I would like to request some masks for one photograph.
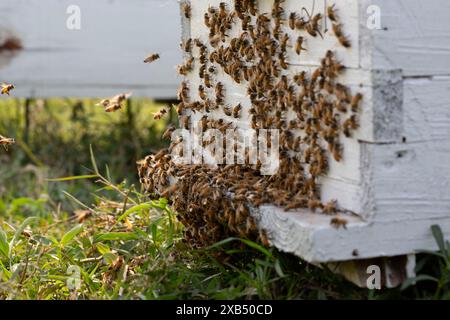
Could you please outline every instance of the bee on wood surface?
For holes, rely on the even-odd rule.
[[[334,227],[338,229],[341,227],[344,227],[342,228],[347,229],[347,227],[348,221],[341,217],[337,216],[333,218],[332,218],[330,222],[330,224]]]
[[[343,130],[344,134],[346,137],[350,137],[351,135],[352,130],[356,130],[357,129],[359,125],[356,118],[356,115],[353,115],[345,121],[343,125]]]
[[[357,93],[352,99],[351,104],[351,108],[353,112],[357,112],[358,110],[359,105],[363,98],[363,95],[361,93]]]
[[[337,17],[337,13],[336,15],[337,10],[335,8],[335,4],[331,5],[333,6],[328,6],[327,9],[327,14],[330,20],[334,22],[337,22],[338,18]]]
[[[190,19],[191,17],[191,8],[190,4],[186,3],[185,2],[182,6],[182,10],[185,17],[185,18]]]
[[[172,134],[176,129],[174,126],[169,126],[171,127],[167,128],[162,137],[164,139],[168,140],[170,139]]]
[[[144,59],[144,63],[151,63],[159,59],[160,57],[160,55],[158,54],[152,54],[150,55],[146,58]]]
[[[302,47],[304,40],[305,39],[301,36],[300,35],[297,39],[296,43],[295,50],[298,56],[299,54],[300,56],[301,50],[306,51],[306,49]]]
[[[343,34],[342,28],[342,24],[338,23],[333,23],[332,26],[333,31],[338,40],[340,44],[346,48],[350,48],[351,46],[351,44],[347,37]]]
[[[288,23],[288,24],[290,28],[290,29],[294,30],[296,28],[297,14],[295,12],[291,12],[289,16]]]
[[[190,37],[184,44],[182,41],[181,45],[182,49],[187,53],[192,53],[192,40]]]
[[[198,90],[200,98],[205,101],[207,100],[207,97],[205,89],[203,85],[199,85]]]
[[[328,214],[333,214],[337,212],[337,202],[336,200],[332,200],[330,201],[324,205],[323,209],[323,213]]]
[[[5,95],[10,95],[10,91],[16,88],[15,87],[13,84],[4,84],[4,83],[0,85],[1,89],[1,93],[2,95],[7,94]]]

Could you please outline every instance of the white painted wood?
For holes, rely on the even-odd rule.
[[[117,92],[133,91],[135,96],[139,96],[168,99],[175,98],[179,80],[174,67],[182,60],[179,48],[180,36],[180,18],[177,1],[173,0],[1,0],[0,4],[0,46],[3,40],[12,35],[21,39],[24,49],[11,58],[4,53],[0,53],[0,80],[16,83],[15,96],[34,96],[47,97],[56,96],[101,97],[117,94]],[[81,10],[81,30],[68,30],[65,22],[69,16],[66,12],[69,5],[78,5]],[[156,52],[161,55],[161,60],[146,66],[142,60],[149,54]]]
[[[360,23],[361,41],[363,48],[361,52],[362,67],[388,70],[395,69],[402,69],[405,76],[450,75],[450,32],[450,22],[448,18],[450,13],[450,2],[446,0],[433,0],[429,1],[417,0],[359,0],[361,18]],[[381,30],[371,30],[367,28],[367,20],[371,17],[367,12],[368,7],[374,5],[381,9]]]
[[[271,244],[283,251],[293,253],[312,263],[322,263],[379,257],[385,257],[409,254],[424,250],[438,250],[437,246],[431,233],[431,225],[438,223],[446,235],[450,235],[450,217],[442,219],[415,219],[372,223],[350,216],[346,217],[349,222],[346,229],[342,228],[336,229],[330,225],[331,217],[314,213],[307,210],[303,210],[296,212],[286,212],[279,208],[271,206],[263,206],[252,213],[258,222],[260,227],[267,231]]]

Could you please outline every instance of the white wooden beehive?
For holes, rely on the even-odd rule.
[[[288,212],[273,206],[263,206],[253,213],[260,227],[267,231],[271,243],[282,250],[294,253],[310,262],[319,263],[414,254],[417,250],[437,248],[430,229],[433,224],[440,225],[446,237],[450,238],[450,35],[450,2],[443,0],[424,1],[418,0],[341,0],[337,1],[287,0],[283,5],[286,12],[297,11],[304,7],[311,11],[315,2],[315,12],[324,12],[326,6],[335,3],[344,26],[344,32],[351,38],[352,48],[347,49],[339,45],[331,30],[323,34],[325,39],[309,40],[307,53],[302,53],[302,60],[293,55],[288,55],[291,70],[311,70],[320,65],[320,60],[328,49],[332,49],[346,67],[342,82],[364,95],[360,120],[361,126],[351,139],[344,138],[344,156],[341,162],[331,161],[329,174],[321,178],[321,197],[323,201],[337,199],[339,205],[355,214],[348,217],[347,229],[330,226],[330,217],[303,210]],[[233,8],[232,0],[182,0],[191,5],[191,19],[182,18],[184,40],[197,38],[208,44],[208,31],[202,18],[209,6],[218,7],[221,1]],[[248,108],[249,102],[245,89],[222,73],[216,77],[227,87],[226,101],[231,104],[238,102]],[[373,5],[381,10],[381,29],[370,29],[366,23],[371,17]],[[186,79],[193,88],[199,85],[197,64]],[[272,0],[257,0],[261,12],[270,11]]]

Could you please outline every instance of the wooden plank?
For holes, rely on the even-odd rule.
[[[440,225],[446,238],[450,238],[450,217],[437,219],[413,219],[405,220],[366,222],[356,217],[351,216],[345,217],[348,221],[347,227],[338,229],[330,225],[331,217],[314,213],[308,210],[300,210],[296,212],[286,212],[282,209],[271,206],[264,206],[252,212],[260,227],[267,232],[270,243],[283,251],[295,254],[312,263],[322,263],[395,256],[413,254],[425,250],[439,250],[431,232],[431,227],[434,223]]]
[[[450,2],[446,0],[434,0],[430,1],[416,0],[359,0],[361,20],[360,28],[362,48],[364,48],[361,52],[362,59],[361,66],[368,69],[402,69],[405,76],[410,77],[436,75],[450,75],[450,35],[448,31],[450,27]],[[381,30],[371,30],[367,28],[367,21],[370,17],[366,9],[373,4],[381,10]]]
[[[0,81],[9,81],[17,84],[16,96],[72,96],[89,97],[107,96],[123,91],[133,91],[135,95],[158,98],[175,98],[179,80],[174,67],[182,60],[179,48],[180,36],[180,18],[176,1],[141,0],[99,0],[95,1],[83,0],[72,1],[68,0],[2,0],[0,4],[0,39],[13,35],[20,39],[24,48],[16,56],[9,58],[0,53]],[[81,30],[68,30],[65,22],[69,16],[66,12],[68,5],[78,5],[81,10]],[[155,52],[160,53],[161,59],[151,65],[144,65],[143,60],[148,54]]]

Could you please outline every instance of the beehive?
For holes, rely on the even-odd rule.
[[[185,88],[190,88],[189,101],[202,101],[197,88],[206,84],[200,74],[202,47],[208,52],[215,52],[217,48],[230,46],[230,42],[244,33],[241,16],[228,18],[232,26],[224,31],[225,37],[207,27],[211,15],[232,15],[237,1],[242,5],[256,3],[257,14],[249,13],[253,25],[261,15],[270,19],[270,37],[275,37],[276,17],[280,15],[281,35],[288,34],[290,42],[284,53],[287,66],[280,71],[292,81],[295,75],[304,70],[312,78],[316,70],[328,64],[324,59],[330,50],[337,62],[345,65],[345,70],[337,76],[336,82],[348,87],[353,97],[358,93],[363,94],[363,100],[353,114],[357,116],[358,128],[349,135],[340,130],[338,141],[342,146],[342,157],[340,161],[328,153],[328,169],[317,178],[319,198],[324,204],[337,199],[339,210],[347,223],[345,228],[336,228],[330,215],[314,212],[308,207],[287,212],[283,207],[268,204],[251,208],[251,213],[259,228],[266,231],[269,241],[282,250],[294,253],[311,262],[317,263],[414,254],[419,249],[436,249],[430,228],[434,224],[439,224],[447,236],[450,232],[450,154],[450,114],[448,110],[450,79],[448,75],[450,61],[446,59],[448,35],[442,32],[450,24],[445,17],[450,11],[450,5],[442,0],[431,1],[427,6],[421,1],[353,0],[331,1],[275,1],[270,0],[242,1],[197,0],[192,2],[181,1],[184,45],[190,39],[199,44],[184,58],[193,59],[192,70],[186,73]],[[254,106],[248,80],[238,80],[213,59],[212,90],[219,82],[225,91],[221,109],[241,105],[243,109],[239,121],[234,121],[235,127],[250,128],[253,122],[250,110]],[[303,27],[291,29],[288,22],[292,12],[308,21],[321,13],[320,32],[314,35]],[[350,43],[350,47],[336,38],[327,9],[333,7],[342,26],[343,33]],[[220,111],[211,113],[203,108],[189,114],[198,120],[205,116],[217,119],[230,119]],[[381,15],[381,29],[371,29],[367,22],[378,8]],[[300,54],[295,52],[295,41],[302,35],[305,40]],[[327,71],[322,71],[319,77],[328,78]],[[281,59],[277,50],[272,60]],[[282,39],[275,39],[275,44],[281,45]],[[350,116],[342,111],[344,119]]]

